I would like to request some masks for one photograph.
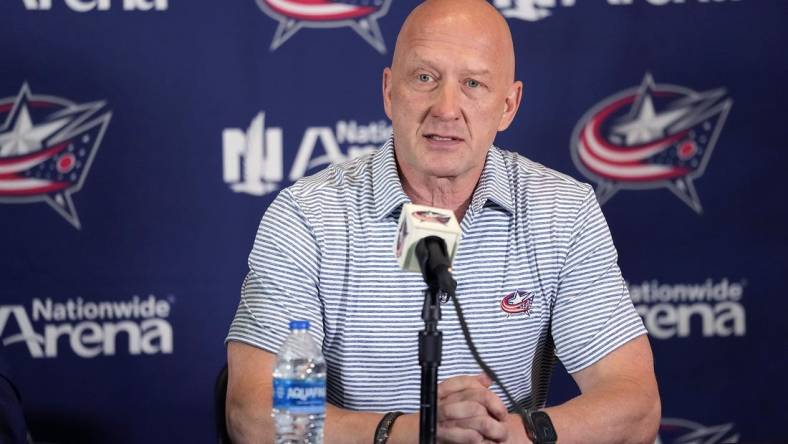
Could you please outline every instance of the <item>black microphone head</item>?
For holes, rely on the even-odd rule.
[[[415,248],[415,253],[424,279],[430,289],[433,290],[439,289],[445,291],[450,295],[454,294],[456,287],[456,282],[451,275],[450,270],[451,263],[447,251],[447,247],[445,241],[441,238],[437,236],[428,236],[419,240]]]

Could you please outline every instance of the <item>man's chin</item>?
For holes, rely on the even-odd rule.
[[[450,179],[454,179],[461,175],[464,169],[458,168],[455,163],[454,165],[438,165],[429,167],[424,169],[424,173],[428,176],[432,178]]]

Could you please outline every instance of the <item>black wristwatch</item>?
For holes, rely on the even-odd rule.
[[[523,420],[525,423],[525,429],[529,439],[535,444],[555,444],[557,440],[557,434],[550,418],[546,412],[542,411],[530,411],[526,410],[523,414]]]

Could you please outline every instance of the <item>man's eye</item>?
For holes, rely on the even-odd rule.
[[[419,74],[418,76],[418,80],[422,82],[428,82],[433,79],[432,78],[429,74]]]
[[[468,86],[472,88],[476,88],[482,85],[477,81],[473,79],[470,79],[466,81],[467,86]]]

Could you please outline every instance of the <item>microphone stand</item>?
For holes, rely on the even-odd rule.
[[[425,329],[419,332],[419,361],[421,368],[420,432],[419,437],[420,444],[434,444],[436,439],[437,421],[437,386],[438,368],[441,362],[442,350],[442,333],[437,328],[438,321],[442,318],[437,288],[428,288],[424,293],[425,298],[422,313]]]
[[[521,418],[528,437],[535,442],[556,442],[555,431],[549,441],[543,441],[541,435],[537,436],[536,430],[546,430],[534,423],[529,409],[520,407],[492,369],[481,359],[471,339],[463,313],[455,294],[456,283],[451,274],[451,266],[445,242],[438,236],[428,236],[418,241],[415,248],[415,253],[424,279],[428,287],[424,293],[425,299],[422,312],[425,328],[419,332],[419,360],[421,368],[421,391],[419,444],[432,444],[436,443],[437,417],[437,382],[438,368],[441,362],[442,344],[442,334],[437,328],[437,324],[441,317],[439,294],[442,290],[452,299],[464,337],[475,360],[483,371],[501,388],[505,395]]]
[[[424,293],[424,303],[422,313],[422,318],[425,324],[425,329],[419,332],[419,361],[421,368],[421,382],[420,425],[419,440],[420,444],[432,444],[436,443],[437,417],[437,386],[438,368],[441,362],[442,350],[442,332],[437,329],[438,322],[441,318],[439,291],[445,291],[450,297],[454,295],[456,284],[450,274],[445,242],[440,237],[430,236],[419,241],[416,246],[416,255],[420,264],[423,276],[428,286]]]

